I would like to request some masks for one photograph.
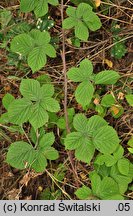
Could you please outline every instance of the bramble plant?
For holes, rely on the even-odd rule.
[[[11,43],[11,48],[12,52],[16,52],[17,53],[21,56],[26,56],[27,58],[28,65],[31,67],[33,73],[39,70],[46,64],[47,60],[47,56],[54,58],[56,57],[56,52],[54,48],[50,43],[50,40],[51,38],[49,33],[45,31],[46,32],[42,32],[38,30],[32,30],[28,33],[21,34],[15,37],[14,38]]]
[[[64,20],[63,23],[63,28],[65,29],[69,29],[74,28],[75,36],[80,39],[84,41],[87,41],[89,36],[89,30],[94,31],[98,30],[101,26],[102,25],[100,20],[98,16],[92,11],[92,7],[89,5],[85,3],[80,3],[77,8],[76,8],[69,6],[66,11],[66,12],[69,17]]]
[[[94,86],[97,85],[101,84],[106,85],[111,84],[115,84],[120,77],[120,76],[116,71],[110,70],[101,71],[100,73],[96,74],[93,73],[93,67],[92,63],[88,59],[84,59],[84,60],[80,62],[80,66],[78,68],[72,67],[67,73],[68,78],[75,82],[81,82],[78,86],[75,92],[75,96],[78,103],[82,105],[84,107],[90,103],[92,99],[94,92]]]
[[[65,49],[65,29],[74,30],[73,44],[79,48],[82,42],[87,42],[90,33],[101,28],[102,24],[98,16],[93,10],[94,1],[78,0],[69,1],[77,6],[68,6],[66,10],[67,17],[64,19],[62,15],[62,26],[63,48],[61,52],[56,51],[57,48],[52,41],[55,41],[48,31],[53,27],[54,21],[52,17],[49,17],[49,7],[57,6],[60,2],[57,0],[20,0],[20,11],[26,13],[31,12],[34,20],[34,24],[28,23],[24,21],[16,23],[13,27],[8,26],[12,20],[12,15],[10,11],[3,10],[1,24],[2,31],[9,27],[9,31],[1,46],[7,50],[10,54],[15,55],[15,66],[17,61],[23,60],[27,62],[29,72],[25,76],[16,79],[20,82],[19,93],[19,97],[15,98],[13,94],[6,93],[1,101],[6,112],[0,116],[0,126],[4,127],[0,131],[3,137],[11,143],[6,156],[6,162],[17,169],[39,172],[44,172],[49,165],[49,161],[56,160],[59,158],[59,151],[60,147],[66,150],[65,155],[69,154],[70,163],[72,167],[72,171],[74,174],[73,165],[73,154],[76,160],[80,161],[91,167],[91,171],[88,174],[88,180],[89,184],[85,183],[79,185],[75,190],[75,196],[80,199],[116,199],[120,200],[125,199],[125,194],[129,189],[129,185],[133,179],[133,165],[124,154],[124,150],[116,130],[103,118],[106,114],[107,108],[115,119],[121,116],[124,110],[119,101],[112,92],[115,84],[119,81],[120,77],[119,73],[111,68],[111,70],[93,71],[93,63],[85,57],[78,66],[69,68],[66,74]],[[39,72],[47,63],[47,57],[56,58],[56,52],[61,53],[63,63],[64,81],[64,91],[63,95],[64,99],[59,95],[62,90],[59,85],[57,90],[52,83],[50,77],[45,73],[38,76],[37,73],[31,76],[35,78],[27,78],[31,69],[32,73]],[[52,180],[59,183],[63,181],[68,167],[62,161],[53,169],[50,162],[50,167],[53,174],[49,174]],[[57,188],[52,186],[51,188],[47,187],[40,195],[40,199],[62,199],[61,194],[62,188],[57,184]],[[67,78],[74,92],[75,98],[82,113],[77,113],[77,107],[67,107]],[[18,136],[16,140],[12,142],[4,133],[4,128],[13,133],[16,132],[23,136]],[[132,93],[127,93],[125,97],[128,104],[133,107],[133,97]],[[103,93],[97,93],[97,88],[105,88],[108,84],[113,89]],[[132,136],[128,143],[127,143],[130,156],[133,152],[133,140]],[[91,107],[93,102],[93,111],[99,113],[91,116],[88,112]],[[56,130],[58,135],[58,140],[55,144],[55,136]],[[63,12],[63,0],[61,3],[61,15]],[[123,56],[120,52],[118,56],[115,52],[117,59]],[[62,108],[61,99],[65,108],[63,113],[61,109]],[[10,49],[8,43],[11,38]],[[58,141],[58,150],[55,148]],[[75,90],[75,82],[77,85]],[[98,95],[98,103],[96,100]],[[77,182],[77,175],[75,180]]]

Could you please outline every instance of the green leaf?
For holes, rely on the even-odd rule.
[[[83,81],[77,88],[75,92],[75,97],[78,103],[82,105],[83,106],[89,105],[89,103],[90,103],[93,96],[94,90],[94,88],[92,84],[90,83],[92,82],[87,81]]]
[[[80,68],[79,66],[81,73],[83,73],[85,78],[90,78],[91,74],[92,76],[93,70],[93,66],[91,61],[87,59],[85,59],[81,61],[80,64]]]
[[[105,154],[103,155],[98,155],[95,161],[96,164],[103,165],[105,163],[107,167],[110,167],[116,163],[118,161],[114,158],[115,157],[109,154]]]
[[[94,145],[93,144],[88,138],[83,136],[81,140],[80,138],[80,145],[77,149],[76,147],[75,154],[75,155],[77,159],[89,164],[90,164],[90,162],[94,155],[95,149]]]
[[[86,26],[82,21],[78,21],[75,26],[75,36],[80,39],[84,41],[87,41],[89,36],[88,28]]]
[[[76,16],[76,8],[71,6],[68,6],[67,10],[66,11],[67,15],[75,18]]]
[[[123,194],[127,191],[128,185],[131,181],[132,183],[132,177],[123,175],[119,172],[118,167],[118,166],[116,163],[115,165],[111,167],[110,176],[118,183],[119,187],[120,193]]]
[[[48,4],[46,0],[39,0],[39,1],[35,8],[34,7],[34,12],[36,16],[37,17],[41,17],[45,15],[46,13],[47,15],[48,9]]]
[[[56,56],[56,51],[52,45],[51,44],[47,44],[47,46],[46,44],[44,48],[45,50],[45,54],[52,58],[55,58]]]
[[[38,151],[34,152],[36,153],[35,156],[35,158],[32,164],[32,169],[33,169],[37,172],[43,172],[45,169],[47,165],[47,160],[43,154],[42,152]]]
[[[59,155],[58,151],[54,148],[52,147],[50,147],[46,149],[45,150],[43,153],[47,159],[51,160],[55,160],[58,159]]]
[[[124,148],[120,145],[119,145],[115,152],[113,154],[116,159],[117,160],[121,159],[123,156],[124,152]]]
[[[20,5],[20,10],[23,12],[29,12],[33,10],[34,10],[35,7],[39,2],[35,0],[21,0]]]
[[[20,54],[18,55],[22,55],[24,56],[28,55],[31,50],[32,52],[32,50],[34,46],[34,41],[28,34],[24,33],[25,34],[19,34],[19,35],[14,37],[11,43],[11,51]]]
[[[128,145],[131,147],[133,147],[133,135],[128,142]]]
[[[84,132],[83,133],[87,131],[87,119],[84,114],[76,114],[73,121],[73,125],[76,130],[80,132]]]
[[[77,23],[77,20],[76,19],[72,17],[67,17],[69,18],[64,19],[63,24],[62,22],[63,29],[70,29],[74,27]]]
[[[39,70],[46,64],[47,60],[45,52],[44,47],[36,47],[29,53],[28,58],[28,64],[31,68],[33,72],[33,73]]]
[[[92,193],[91,189],[85,186],[82,186],[82,187],[76,190],[75,195],[81,200],[87,200],[89,197],[90,195],[91,197]]]
[[[42,99],[40,105],[46,110],[50,112],[57,112],[61,109],[60,108],[58,101],[57,101],[53,98],[49,97],[45,97],[47,98]]]
[[[6,26],[8,26],[8,25],[12,18],[12,14],[11,11],[9,11],[3,8],[4,9],[0,10],[0,23],[3,30]]]
[[[84,21],[87,26],[91,31],[95,31],[101,28],[102,24],[99,18],[94,12],[89,12],[91,13],[84,13],[83,18]]]
[[[94,132],[98,129],[104,126],[107,126],[108,124],[103,118],[97,115],[95,115],[90,118],[89,119],[87,125],[87,129],[90,136],[92,136],[93,132]]]
[[[75,150],[73,149],[79,148],[80,145],[82,140],[82,133],[78,132],[73,132],[69,134],[68,134],[66,138],[65,139],[65,145],[66,149],[71,150]]]
[[[29,33],[29,34],[32,38],[33,40],[34,38],[35,45],[40,47],[41,46],[45,46],[49,43],[51,38],[49,32],[45,31],[46,32],[41,32],[41,31],[36,29],[32,29]]]
[[[120,77],[120,74],[119,76],[118,72],[111,70],[106,70],[101,72],[97,74],[96,73],[95,80],[95,84],[106,84],[104,85],[109,84],[115,84]]]
[[[3,97],[2,102],[2,103],[5,109],[8,110],[9,106],[14,100],[15,98],[10,94],[8,93]]]
[[[30,166],[35,158],[34,150],[32,146],[27,143],[22,141],[17,141],[19,142],[12,143],[9,148],[8,151],[6,159],[6,162],[10,164],[11,166],[16,168],[19,169],[23,169]]]
[[[115,104],[115,98],[111,95],[113,94],[108,94],[104,96],[101,101],[101,105],[105,107],[110,107]]]
[[[89,175],[91,182],[92,191],[95,196],[99,197],[99,192],[101,184],[101,179],[99,175],[98,175],[96,171],[94,171],[89,174]]]
[[[20,91],[23,96],[28,99],[32,101],[38,101],[40,97],[40,84],[37,80],[31,79],[23,79],[21,82],[20,87]]]
[[[32,111],[32,105],[31,101],[28,100],[24,98],[20,99],[18,99],[13,101],[10,105],[8,109],[8,115],[10,119],[10,123],[11,122],[15,124],[18,124],[19,125],[25,122],[27,122],[31,115]]]
[[[35,130],[43,126],[44,125],[48,122],[48,118],[49,118],[48,114],[44,108],[42,107],[40,103],[36,103],[33,107],[32,112],[30,116],[29,121],[34,128]]]
[[[40,140],[39,143],[39,149],[40,147],[42,151],[49,147],[53,144],[55,140],[55,136],[54,136],[53,132],[49,132],[49,133],[44,134]]]
[[[91,142],[89,138],[86,134],[79,132],[73,132],[69,134],[68,134],[66,138],[65,139],[65,145],[66,149],[73,150],[75,149],[75,155],[77,159],[87,163],[91,163],[90,162],[94,154],[95,149],[92,142]]]
[[[78,68],[72,67],[67,73],[68,78],[75,82],[79,82],[86,81],[87,79],[89,80],[91,75],[93,71],[93,66],[91,62],[92,61],[87,60],[89,59],[84,59],[84,60],[80,62],[80,67]]]
[[[110,154],[114,152],[116,149],[120,141],[116,132],[111,126],[104,126],[100,128],[93,132],[93,142],[97,150],[98,150],[102,153],[106,154]]]
[[[117,165],[118,165],[119,172],[124,175],[128,175],[129,171],[129,164],[130,166],[129,160],[128,160],[124,158],[119,160]]]
[[[125,96],[127,101],[130,106],[133,106],[133,94],[129,94]]]
[[[118,195],[120,194],[119,189],[119,187],[117,183],[110,177],[105,177],[102,181],[100,188],[100,198],[104,200],[111,200],[115,198],[112,196],[117,195]]]
[[[81,17],[85,14],[88,14],[92,12],[92,7],[88,4],[84,3],[80,3],[78,7],[77,6],[76,14],[77,18],[83,18]]]
[[[42,99],[49,97],[52,97],[54,93],[54,88],[52,84],[44,84],[41,88],[41,93]]]

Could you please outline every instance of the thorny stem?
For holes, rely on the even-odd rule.
[[[64,113],[65,117],[66,125],[67,134],[70,133],[69,121],[68,120],[67,104],[67,98],[68,86],[67,75],[66,62],[65,47],[65,31],[62,27],[62,51],[61,53],[63,65],[64,83]],[[77,187],[79,186],[78,183],[78,176],[76,171],[74,167],[73,157],[72,156],[72,152],[68,152],[68,156],[70,161],[73,172],[76,182]],[[63,24],[64,17],[63,13],[64,9],[64,4],[63,0],[61,0],[61,20]]]

